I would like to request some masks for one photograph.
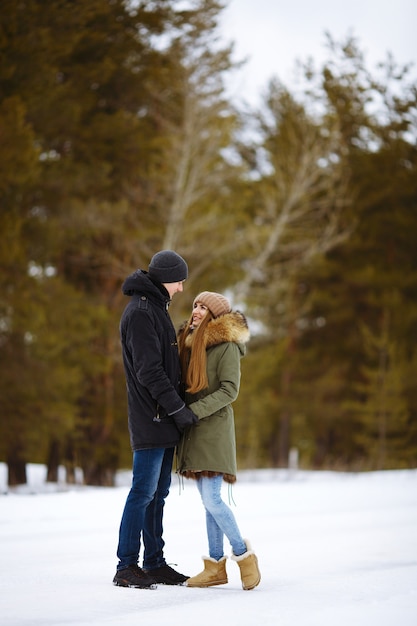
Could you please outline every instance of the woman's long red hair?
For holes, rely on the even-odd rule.
[[[188,321],[185,330],[179,335],[179,351],[183,381],[186,386],[186,391],[190,393],[196,393],[208,387],[206,346],[204,338],[205,330],[207,326],[213,318],[209,309],[197,328],[191,329],[192,315]],[[186,345],[186,339],[192,332],[192,337],[191,348]]]

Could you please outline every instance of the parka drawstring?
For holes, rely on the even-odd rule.
[[[179,495],[181,496],[182,491],[186,490],[185,489],[184,484],[184,476],[179,472],[177,472],[178,479]]]
[[[233,485],[232,483],[228,483],[228,498],[229,504],[230,506],[232,502],[236,508],[236,504],[233,497]]]
[[[178,471],[177,472],[178,482],[179,496],[185,490],[184,475],[184,474]],[[235,507],[237,506],[235,501],[233,497],[233,483],[229,482],[227,482],[228,488],[228,499],[229,505],[233,504]]]

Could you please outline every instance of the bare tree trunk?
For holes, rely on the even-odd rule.
[[[390,315],[386,307],[383,312],[383,326],[382,333],[383,341],[379,351],[378,384],[379,395],[378,402],[378,413],[377,417],[378,427],[378,454],[377,469],[381,470],[385,468],[386,458],[387,419],[387,393],[386,384],[388,364],[389,319]]]
[[[280,420],[279,448],[279,454],[278,461],[279,467],[287,467],[288,463],[288,459],[290,446],[290,432],[291,414],[287,406],[281,411]]]
[[[8,486],[16,486],[20,485],[27,484],[27,470],[26,461],[23,457],[22,452],[17,446],[10,451],[7,456],[8,478]]]
[[[75,474],[76,465],[74,447],[73,441],[69,437],[65,449],[65,458],[64,462],[66,474],[66,484],[76,484],[76,472]]]
[[[58,482],[58,470],[61,459],[60,452],[61,454],[61,447],[59,441],[56,439],[52,439],[50,442],[49,447],[47,463],[47,482]]]

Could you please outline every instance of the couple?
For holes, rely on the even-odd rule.
[[[231,405],[238,395],[240,379],[240,360],[249,337],[249,330],[243,314],[232,311],[228,300],[221,294],[204,291],[195,298],[191,317],[181,328],[177,338],[168,310],[172,297],[183,290],[183,281],[188,277],[188,268],[184,259],[174,251],[162,250],[154,255],[147,271],[138,270],[127,278],[122,287],[124,294],[131,297],[121,318],[120,332],[127,387],[129,432],[133,455],[133,479],[121,520],[117,555],[119,560],[113,582],[118,587],[155,588],[157,583],[195,587],[206,587],[227,583],[226,560],[223,550],[224,534],[232,546],[232,558],[239,565],[243,589],[252,589],[261,582],[257,559],[248,541],[242,538],[233,513],[221,498],[222,481],[233,483],[236,479],[236,456],[233,412]],[[191,578],[176,571],[166,563],[163,552],[163,507],[169,490],[175,448],[178,454],[178,471],[184,476],[195,479],[206,513],[209,556],[203,557],[204,571]],[[138,566],[141,541],[143,545],[143,569]]]

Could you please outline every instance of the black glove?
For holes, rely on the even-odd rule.
[[[173,418],[178,429],[182,433],[185,429],[185,428],[194,424],[198,423],[198,417],[190,410],[185,406],[175,413],[170,416]]]

